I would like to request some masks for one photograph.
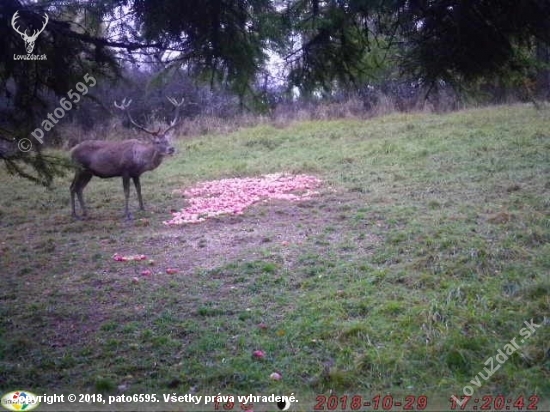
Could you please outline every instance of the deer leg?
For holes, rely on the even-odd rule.
[[[128,176],[124,176],[122,177],[123,181],[123,186],[125,198],[125,213],[127,220],[133,219],[130,213],[129,212],[128,204],[129,200],[130,183],[130,179]]]
[[[82,211],[82,215],[85,216],[87,215],[87,211],[85,205],[83,197],[83,190],[89,182],[93,176],[93,174],[86,170],[77,170],[74,178],[72,183],[70,187],[71,199],[72,213],[73,217],[77,217],[75,207],[75,194],[78,199]]]
[[[139,176],[135,176],[134,178],[133,176],[133,180],[137,194],[138,200],[139,202],[140,210],[144,210],[144,207],[142,198],[140,181]]]
[[[75,188],[77,177],[79,173],[78,170],[75,174],[75,177],[74,177],[70,187],[71,206],[72,210],[72,216],[75,217],[76,217],[75,205]]]

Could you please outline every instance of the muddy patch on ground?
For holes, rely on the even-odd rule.
[[[349,195],[345,196],[332,193],[323,195],[307,201],[296,203],[281,201],[271,201],[252,206],[242,215],[235,216],[229,215],[209,219],[204,222],[171,227],[142,236],[142,244],[146,250],[155,251],[183,272],[192,272],[198,269],[212,269],[234,261],[254,261],[274,255],[284,267],[291,267],[295,257],[307,249],[309,252],[322,254],[328,249],[340,246],[344,254],[347,248],[357,253],[358,249],[364,252],[373,247],[379,240],[378,236],[370,233],[368,221],[362,221],[355,218],[355,209],[360,206],[357,198]]]

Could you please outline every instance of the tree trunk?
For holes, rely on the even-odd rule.
[[[536,45],[536,57],[540,67],[537,74],[536,81],[536,96],[541,99],[548,100],[550,99],[550,46],[546,44],[539,40]]]

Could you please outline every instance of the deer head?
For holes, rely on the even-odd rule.
[[[49,20],[48,15],[44,12],[44,22],[42,28],[39,30],[34,30],[32,35],[27,34],[27,28],[24,33],[20,31],[19,27],[16,26],[16,20],[19,18],[18,11],[16,11],[12,18],[11,24],[15,31],[20,34],[25,43],[25,47],[28,54],[32,54],[35,44],[35,42],[39,34],[43,31]]]
[[[160,126],[157,131],[152,131],[140,125],[133,120],[128,109],[133,100],[124,98],[119,105],[116,101],[114,103],[115,107],[125,112],[131,124],[152,136],[152,143],[159,152],[164,155],[169,154],[173,154],[175,150],[169,141],[170,133],[177,125],[179,116],[179,109],[182,105],[184,101],[184,97],[179,102],[174,98],[167,97],[170,103],[176,107],[175,112],[174,119],[169,123],[169,127],[161,132]]]

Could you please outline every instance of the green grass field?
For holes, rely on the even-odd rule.
[[[177,141],[178,154],[141,179],[146,212],[136,212],[134,222],[124,221],[122,179],[92,180],[84,193],[91,213],[87,220],[77,222],[70,217],[69,192],[70,176],[56,181],[51,191],[0,172],[0,201],[0,392],[25,388],[31,392],[252,394],[291,394],[313,401],[317,394],[376,394],[427,395],[447,399],[453,394],[461,396],[465,385],[473,386],[476,395],[538,396],[550,401],[550,110],[537,111],[530,106],[507,106],[443,114],[395,114],[373,119],[297,123],[286,128],[259,126],[230,134]],[[315,174],[325,181],[319,196],[303,203],[271,202],[252,207],[242,216],[221,217],[196,225],[165,227],[171,210],[184,207],[186,200],[172,192],[203,180],[283,172]],[[488,364],[484,363],[520,333],[529,319],[541,325],[479,388],[470,383]],[[114,262],[112,254],[144,254],[156,262]],[[266,359],[253,359],[253,350],[265,350]],[[155,272],[148,278],[139,275],[146,267]],[[138,204],[132,187],[131,206],[135,212]],[[165,274],[167,266],[179,268],[178,274]],[[278,382],[269,378],[275,370],[283,376]]]

